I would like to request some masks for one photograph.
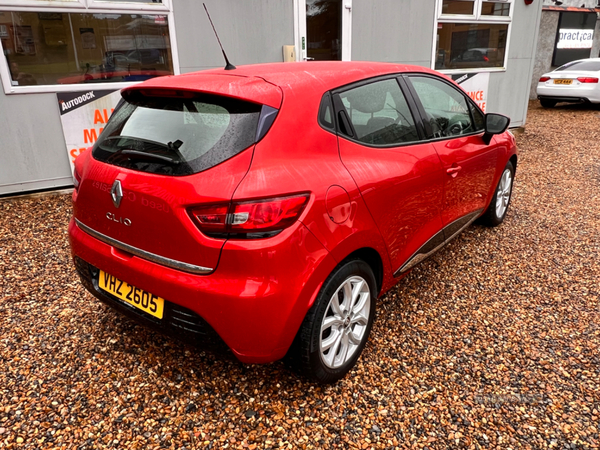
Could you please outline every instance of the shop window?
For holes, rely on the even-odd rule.
[[[482,7],[481,14],[485,16],[505,16],[505,17],[510,15],[510,9],[511,3],[492,1],[483,1]]]
[[[447,15],[473,15],[475,2],[474,0],[443,0],[442,5],[442,14]]]
[[[80,0],[78,1],[86,2],[89,7],[94,8],[124,8],[131,7],[131,4],[142,4],[147,7],[154,8],[163,6],[167,0]]]
[[[4,56],[0,56],[0,69],[2,84],[6,93],[57,92],[77,91],[89,89],[90,85],[111,84],[111,89],[119,89],[136,82],[159,76],[178,73],[179,69],[172,55],[174,33],[170,26],[172,13],[171,0],[0,0],[0,47]]]
[[[0,5],[9,7],[13,6],[16,7],[31,6],[35,7],[52,8],[63,7],[72,8],[76,7],[83,8],[100,8],[104,9],[109,8],[122,7],[127,8],[127,4],[143,4],[157,7],[167,7],[170,0],[0,0]]]
[[[512,13],[512,0],[439,0],[435,61],[435,70],[446,70],[485,69],[492,70],[505,68],[508,39]]]
[[[0,11],[0,39],[9,70],[12,86],[51,85],[75,85],[89,83],[133,82],[174,73],[167,15],[107,13],[17,12]]]

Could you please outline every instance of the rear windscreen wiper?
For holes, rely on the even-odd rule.
[[[144,159],[144,158],[157,160],[171,164],[178,165],[181,161],[176,160],[168,157],[156,154],[139,151],[131,149],[124,149],[117,152],[119,154],[123,155],[132,156]]]

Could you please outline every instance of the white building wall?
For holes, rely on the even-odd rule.
[[[61,126],[56,93],[7,95],[0,89],[0,195],[72,185],[71,173]],[[434,0],[352,0],[352,59],[404,63],[431,67],[435,39],[436,13]],[[232,63],[236,65],[282,61],[282,46],[295,44],[294,0],[205,0],[223,44]],[[533,59],[541,13],[541,2],[537,1],[527,7],[522,0],[515,0],[506,70],[491,72],[488,99],[488,111],[505,113],[512,118],[512,126],[522,126],[526,121],[528,95],[532,73]],[[197,0],[173,0],[173,16],[179,65],[181,73],[224,66],[223,58],[201,2]]]

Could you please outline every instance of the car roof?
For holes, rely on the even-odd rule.
[[[241,76],[253,76],[262,78],[271,83],[284,88],[291,86],[297,86],[305,84],[318,84],[323,86],[324,90],[328,90],[364,79],[381,75],[405,72],[434,72],[429,69],[415,66],[375,62],[325,61],[311,61],[309,62],[275,63],[241,66],[234,71],[226,71],[222,69],[207,71],[213,73],[234,72]]]
[[[571,64],[579,62],[600,62],[600,57],[597,57],[593,58],[586,58],[570,61],[558,67],[561,67],[568,64]]]
[[[565,73],[563,72],[598,72],[598,70],[570,68],[577,63],[588,62],[600,62],[600,57],[596,57],[594,58],[586,58],[570,61],[550,71],[543,74],[542,76],[552,73],[557,72]]]
[[[135,89],[179,89],[214,93],[248,100],[277,108],[280,107],[283,95],[303,91],[322,94],[327,91],[347,84],[378,76],[397,73],[414,72],[440,74],[430,69],[418,66],[373,62],[311,61],[309,62],[274,63],[240,66],[234,70],[214,69],[173,76],[155,78],[123,90],[128,91]]]

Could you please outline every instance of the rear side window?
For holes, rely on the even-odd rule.
[[[195,95],[191,93],[179,93],[184,97],[147,97],[134,91],[129,94],[112,116],[93,149],[93,157],[98,160],[122,167],[152,173],[170,175],[188,175],[206,170],[232,157],[255,143],[261,105],[214,95]]]
[[[396,79],[389,79],[371,83],[348,90],[339,94],[341,101],[356,134],[355,139],[366,144],[387,145],[402,144],[419,140],[414,120],[408,105]]]
[[[335,126],[333,116],[333,107],[331,101],[331,97],[329,93],[326,93],[323,97],[320,105],[319,112],[319,123],[325,128],[332,131],[335,131]]]

